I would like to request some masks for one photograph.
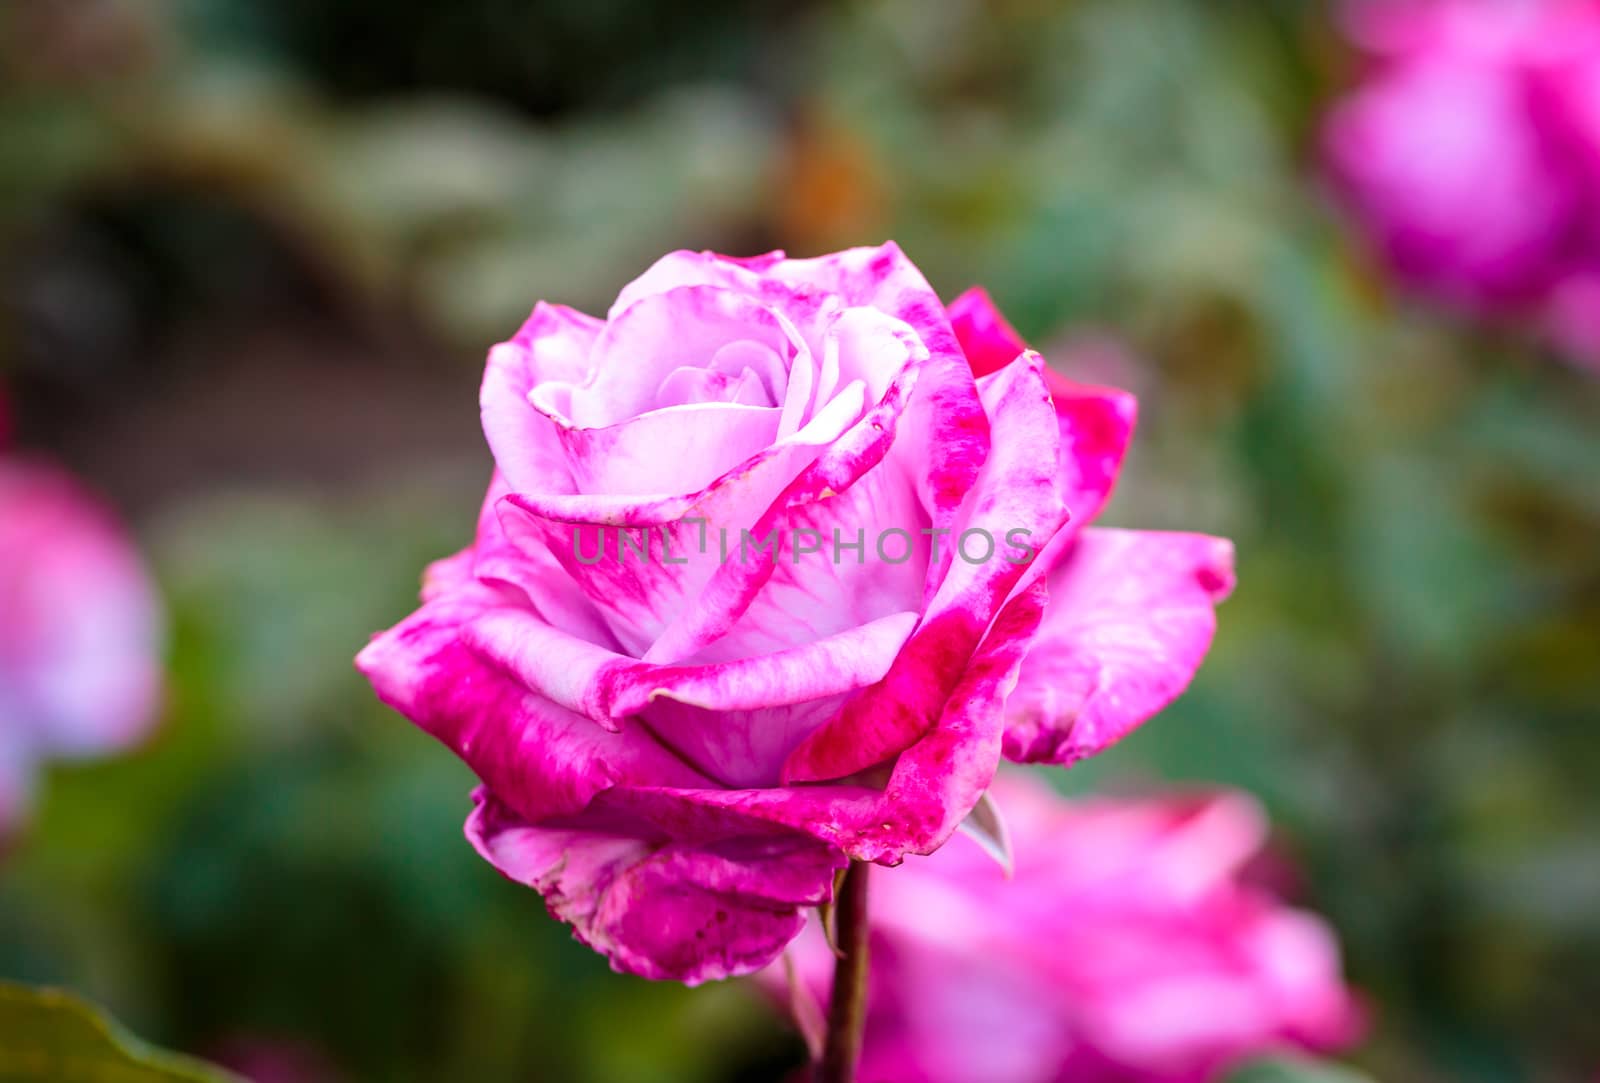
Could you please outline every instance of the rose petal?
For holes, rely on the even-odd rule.
[[[1214,607],[1233,588],[1232,546],[1224,540],[1200,535],[1094,529],[1083,532],[1049,573],[1050,602],[1041,631],[1024,664],[1020,683],[1007,704],[1006,757],[1017,761],[1068,764],[1106,748],[1174,699],[1188,685],[1209,647],[1215,625]]]
[[[530,394],[539,383],[577,383],[583,380],[591,350],[604,324],[570,308],[540,302],[514,338],[491,348],[479,397],[484,433],[494,455],[497,469],[511,491],[573,491],[558,440],[558,428],[528,401]]]
[[[982,377],[998,371],[1011,363],[1027,348],[1026,343],[1005,318],[982,287],[973,287],[951,302],[947,311],[953,331],[976,377]]]
[[[542,536],[534,534],[523,521],[514,522],[512,531],[502,523],[498,508],[510,496],[508,485],[500,471],[494,472],[480,514],[476,541],[465,566],[456,570],[451,582],[458,587],[474,576],[490,584],[514,588],[549,625],[590,643],[620,652],[620,643],[594,604],[567,573]],[[424,601],[433,596],[425,589]]]
[[[485,589],[455,593],[430,601],[394,628],[380,634],[357,656],[356,666],[372,683],[380,699],[450,748],[503,800],[530,820],[577,813],[597,794],[623,776],[657,779],[672,785],[698,786],[709,783],[637,726],[610,733],[594,721],[529,690],[466,644],[465,626],[505,599]]]
[[[1046,377],[1057,413],[1062,448],[1063,498],[1072,517],[1066,535],[1080,531],[1094,520],[1110,498],[1137,422],[1137,400],[1132,394],[1118,389],[1076,383],[1051,370]]]
[[[469,841],[505,876],[541,892],[553,916],[573,925],[575,937],[608,957],[616,970],[648,978],[676,980],[691,984],[754,972],[773,961],[805,924],[804,909],[830,900],[835,870],[845,864],[842,855],[802,835],[773,828],[690,843],[665,840],[646,823],[620,820],[538,827],[521,820],[482,789],[466,828]]]
[[[676,405],[653,410],[603,428],[560,427],[558,434],[578,490],[588,495],[655,496],[700,491],[734,468],[771,446],[779,435],[780,411],[774,407],[715,402]]]
[[[916,622],[915,614],[902,612],[799,647],[744,659],[701,666],[640,667],[623,677],[613,710],[638,709],[642,723],[697,768],[731,788],[778,785],[783,764],[796,745],[839,710],[849,693],[883,678]]]
[[[701,665],[658,666],[639,664],[619,676],[613,709],[616,714],[643,710],[651,702],[662,697],[707,710],[738,711],[801,703],[872,684],[886,673],[917,622],[917,614],[903,611],[850,628],[836,634],[787,649],[730,661]]]
[[[784,759],[797,743],[840,708],[845,694],[879,680],[887,671],[917,621],[915,613],[901,613],[787,650],[714,664],[663,667],[636,661],[581,641],[552,628],[531,611],[513,606],[492,606],[466,618],[459,628],[463,642],[529,690],[608,729],[642,726],[669,749],[706,776],[732,787],[776,784]]]
[[[1076,383],[1053,369],[1046,369],[1046,379],[1060,424],[1064,495],[1072,519],[1065,535],[1081,530],[1095,518],[1110,496],[1133,432],[1137,414],[1137,399],[1126,391]],[[948,306],[952,327],[980,382],[1014,360],[1027,346],[981,287],[973,287]]]

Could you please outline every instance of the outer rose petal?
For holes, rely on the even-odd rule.
[[[573,491],[555,424],[531,405],[528,395],[540,382],[580,380],[603,323],[569,308],[540,302],[513,339],[491,348],[479,396],[484,433],[494,455],[498,473],[503,476],[510,491]]]
[[[709,783],[636,726],[619,733],[606,731],[593,720],[528,689],[467,645],[464,632],[469,623],[504,600],[485,588],[471,588],[433,599],[392,629],[378,635],[356,658],[357,667],[372,683],[378,697],[450,748],[508,803],[529,820],[577,813],[618,778],[630,773],[679,785],[703,785]]]
[[[499,508],[510,492],[502,474],[497,470],[491,479],[480,513],[475,546],[461,555],[464,565],[451,587],[467,585],[473,576],[491,585],[515,590],[527,599],[532,608],[552,626],[585,641],[616,650],[621,647],[601,615],[575,582],[563,572],[561,563],[540,539],[518,538],[502,524]]]
[[[1118,389],[1079,384],[1047,367],[1045,375],[1060,426],[1064,496],[1071,518],[1067,533],[1087,526],[1108,501],[1133,433],[1138,405],[1134,395]],[[975,375],[982,381],[1013,361],[1027,346],[981,287],[972,287],[949,305],[950,321]]]
[[[553,916],[572,924],[576,938],[609,957],[614,969],[648,978],[677,980],[690,984],[754,972],[772,961],[805,924],[804,909],[831,900],[834,872],[846,863],[841,854],[798,833],[754,825],[750,834],[732,835],[691,845],[666,840],[641,823],[539,827],[520,820],[481,788],[466,829],[471,844],[506,876],[541,892]]]
[[[1027,348],[1026,343],[1005,318],[983,287],[973,287],[952,301],[947,310],[953,331],[965,354],[975,377],[982,377],[999,370],[1009,364]]]
[[[1071,518],[1065,536],[1089,526],[1109,500],[1134,431],[1137,414],[1137,399],[1130,393],[1117,389],[1076,383],[1051,370],[1047,372],[1047,381],[1057,413],[1060,430],[1064,496]]]
[[[917,621],[914,613],[895,614],[795,648],[705,665],[657,666],[615,653],[558,630],[505,594],[462,579],[464,561],[454,557],[429,569],[427,604],[404,623],[376,638],[357,660],[382,697],[457,752],[504,800],[531,816],[576,812],[609,784],[626,781],[674,782],[696,787],[715,782],[730,786],[776,784],[782,759],[819,720],[834,713],[845,696],[884,677]]]
[[[1041,629],[1027,657],[1018,686],[1008,701],[1004,754],[1013,761],[1069,764],[1107,748],[1175,698],[1191,680],[1210,645],[1215,625],[1214,606],[1233,589],[1232,546],[1226,540],[1200,535],[1094,529],[1083,532],[1049,574],[1050,600]]]
[[[524,653],[531,615],[516,617],[505,595],[460,579],[463,562],[458,558],[436,564],[429,576],[430,601],[399,626],[377,637],[357,660],[382,698],[455,751],[494,790],[467,828],[474,845],[506,874],[543,891],[554,915],[573,923],[583,940],[610,956],[616,968],[648,977],[695,981],[747,972],[768,963],[802,925],[801,909],[827,900],[842,853],[810,832],[809,816],[794,824],[684,799],[684,794],[747,795],[718,788],[631,721],[617,734],[533,691],[487,657],[495,653],[533,673]],[[621,672],[599,650],[568,639],[569,666],[592,666],[591,678],[551,692],[580,698],[579,687],[609,688],[621,698],[647,694],[652,684],[692,697],[720,698],[735,708],[763,682],[775,699],[800,693],[786,685],[827,675],[821,663],[802,673],[785,671],[781,656],[715,666],[660,669],[624,660]],[[812,648],[817,663],[872,637],[903,638],[911,622],[897,618]],[[983,691],[1007,682],[992,679],[973,686],[970,702],[991,722],[998,717],[998,696]],[[979,757],[988,767],[970,786],[974,802],[998,756],[998,724],[992,724]],[[838,684],[864,679],[850,668],[868,660],[840,655]],[[823,804],[856,802],[857,791],[815,795]],[[1015,636],[1006,636],[1011,672],[1021,662]],[[657,794],[626,783],[641,780],[668,788]],[[874,818],[885,814],[862,800],[863,810]]]

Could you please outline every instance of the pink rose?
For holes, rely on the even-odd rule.
[[[135,551],[113,517],[64,473],[52,467],[0,456],[0,833],[14,826],[25,812],[36,766],[43,760],[89,757],[120,749],[142,738],[155,718],[160,692],[161,609],[155,591]]]
[[[1128,800],[1065,801],[1035,779],[1003,773],[992,790],[1011,833],[1017,863],[1011,880],[973,839],[958,837],[936,854],[874,875],[872,883],[871,986],[860,1079],[867,1083],[1202,1083],[1236,1060],[1287,1046],[1324,1049],[1348,1044],[1360,1033],[1361,1014],[1342,980],[1335,936],[1319,918],[1286,907],[1250,880],[1246,865],[1259,853],[1267,831],[1262,812],[1249,797],[1234,793]],[[801,994],[825,1003],[833,958],[815,924],[789,950]],[[759,980],[777,998],[792,995],[783,965],[774,965]]]
[[[691,982],[749,972],[767,964],[802,927],[804,909],[831,899],[834,874],[850,858],[891,864],[941,845],[981,798],[1002,754],[1067,763],[1112,742],[1181,691],[1202,658],[1231,575],[1229,545],[1213,538],[1084,529],[1108,495],[1132,428],[1132,398],[1055,378],[979,295],[967,295],[949,312],[894,245],[802,260],[674,252],[624,289],[605,320],[541,302],[515,338],[491,350],[481,396],[484,429],[497,463],[472,547],[428,570],[421,609],[369,645],[357,660],[382,698],[459,754],[483,780],[466,831],[474,846],[507,876],[541,891],[551,911],[625,972]]]
[[[1546,4],[1497,4],[1471,0],[1368,1],[1347,7],[1351,38],[1373,58],[1363,84],[1332,111],[1325,131],[1328,163],[1343,199],[1398,273],[1447,302],[1488,315],[1520,318],[1546,329],[1552,339],[1578,357],[1599,358],[1587,341],[1600,316],[1572,311],[1576,298],[1589,305],[1591,291],[1565,285],[1576,276],[1590,279],[1600,268],[1600,119],[1594,89],[1600,86],[1600,2],[1563,0]]]

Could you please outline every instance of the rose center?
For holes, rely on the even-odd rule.
[[[697,403],[722,402],[764,407],[778,406],[783,400],[788,381],[788,364],[771,345],[754,340],[744,339],[728,343],[718,348],[705,367],[683,366],[673,369],[658,385],[654,403],[657,408]]]

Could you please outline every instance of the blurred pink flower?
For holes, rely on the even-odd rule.
[[[13,827],[26,812],[34,774],[41,761],[92,757],[119,750],[142,738],[155,718],[161,687],[160,651],[163,623],[159,600],[138,556],[113,516],[59,468],[0,456],[0,832]]]
[[[873,873],[871,891],[871,988],[861,1079],[869,1083],[1201,1083],[1239,1059],[1282,1048],[1328,1049],[1352,1043],[1362,1029],[1361,1013],[1343,981],[1335,935],[1318,917],[1286,907],[1248,874],[1267,836],[1263,813],[1248,795],[1224,792],[1135,800],[1064,801],[1034,778],[1002,774],[992,790],[1010,830],[1017,865],[1011,881],[978,843],[961,835],[936,854]],[[789,951],[802,992],[825,1004],[833,960],[815,921]],[[776,998],[792,995],[783,965],[773,965],[759,979]]]
[[[1581,285],[1600,269],[1600,4],[1592,0],[1553,0],[1549,3],[1490,3],[1479,0],[1369,0],[1346,7],[1347,32],[1371,60],[1364,81],[1329,115],[1324,141],[1330,170],[1342,198],[1398,274],[1447,303],[1482,315],[1527,321],[1577,359],[1600,364],[1594,336],[1594,289]]]
[[[306,1042],[253,1035],[237,1035],[223,1042],[208,1052],[206,1059],[231,1070],[253,1083],[334,1083],[340,1077],[320,1049]]]
[[[1134,429],[1132,395],[1076,383],[1046,367],[978,290],[946,306],[893,243],[809,259],[672,252],[626,286],[604,320],[541,302],[513,339],[491,349],[480,398],[485,434],[497,462],[471,547],[429,569],[419,610],[369,644],[356,661],[382,698],[455,751],[483,780],[467,830],[473,845],[504,874],[541,892],[549,908],[622,971],[691,982],[751,972],[769,963],[804,925],[804,911],[831,898],[835,871],[849,859],[887,863],[939,848],[980,800],[1001,757],[1067,765],[1116,741],[1180,694],[1203,660],[1232,577],[1232,546],[1209,536],[1095,528]]]

